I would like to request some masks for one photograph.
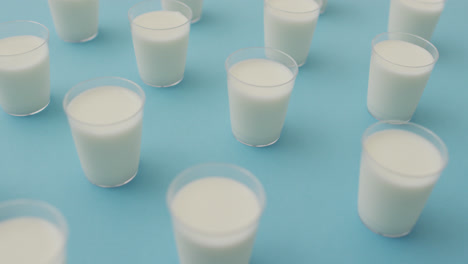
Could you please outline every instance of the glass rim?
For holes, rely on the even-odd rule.
[[[65,95],[63,101],[63,107],[67,117],[75,122],[89,126],[98,127],[103,127],[115,125],[126,122],[141,113],[145,104],[146,96],[143,90],[139,85],[132,81],[121,77],[107,76],[101,77],[94,78],[80,82],[71,88]],[[130,85],[134,86],[139,93],[135,92],[139,97],[142,101],[141,105],[136,112],[124,119],[109,123],[101,124],[96,124],[83,121],[76,118],[68,112],[68,105],[72,100],[69,99],[71,93],[83,85],[94,82],[98,81],[100,80],[118,80],[123,81],[130,84]],[[106,86],[106,85],[102,85],[91,88],[92,89],[99,87]],[[108,86],[116,86],[118,85],[107,85]],[[126,89],[126,87],[118,86]]]
[[[194,233],[212,236],[227,236],[242,232],[256,225],[259,221],[263,213],[266,206],[266,194],[262,184],[255,176],[255,175],[246,169],[236,165],[228,163],[218,163],[213,162],[209,163],[203,163],[188,168],[179,173],[172,181],[169,186],[166,196],[166,202],[172,217],[176,222],[181,224],[186,229]],[[235,181],[243,185],[253,192],[258,201],[260,208],[259,212],[252,221],[242,226],[225,232],[221,232],[201,230],[188,224],[176,216],[171,205],[172,202],[177,193],[175,190],[177,184],[183,180],[184,176],[200,168],[207,167],[213,167],[211,166],[224,167],[228,167],[240,172],[250,180],[251,180],[258,189],[259,193],[258,194],[249,187],[244,184],[243,183],[233,179]],[[217,177],[228,178],[223,176],[215,176]]]
[[[146,27],[139,25],[134,22],[134,19],[139,16],[137,16],[132,19],[131,11],[143,4],[153,2],[160,2],[162,1],[152,0],[145,0],[138,3],[137,3],[130,8],[128,12],[128,18],[130,22],[130,24],[138,27],[143,29],[152,30],[167,30],[176,29],[186,25],[187,24],[191,24],[192,16],[193,18],[193,13],[190,7],[184,3],[176,0],[170,0],[170,1],[182,6],[188,10],[190,15],[190,17],[186,17],[187,21],[177,26],[164,28],[154,28]],[[164,11],[162,10],[152,10],[154,11],[150,11],[140,14],[144,14],[155,11]],[[185,18],[185,16],[183,13],[182,16],[183,14]]]
[[[247,48],[239,49],[232,53],[228,56],[225,62],[225,67],[227,74],[231,76],[239,82],[247,85],[252,86],[264,88],[270,88],[282,86],[292,82],[295,80],[298,74],[298,70],[299,68],[296,61],[289,55],[286,53],[280,50],[274,48],[266,47],[249,47]],[[242,52],[244,52],[248,50],[269,50],[280,54],[293,62],[293,65],[294,71],[292,71],[293,75],[291,79],[283,83],[272,85],[258,85],[247,82],[246,82],[242,80],[230,73],[230,69],[229,65],[228,65],[233,56],[234,56]],[[283,63],[279,62],[277,62],[283,65],[285,65]]]
[[[395,65],[403,67],[416,69],[417,68],[422,68],[433,65],[438,61],[439,57],[439,53],[437,48],[429,41],[419,36],[412,34],[404,32],[385,32],[379,34],[373,38],[372,43],[372,50],[377,56],[383,60],[392,64]],[[406,42],[420,47],[428,51],[433,58],[432,62],[428,64],[415,66],[410,66],[397,63],[394,62],[385,58],[375,50],[375,48],[376,44],[381,42],[383,41],[376,41],[383,36],[388,35],[394,35],[392,34],[405,36],[421,41],[423,41],[423,43],[428,44],[435,52],[435,58],[432,54],[428,49],[416,44],[403,40],[396,39],[396,40]],[[392,39],[387,39],[390,40]]]
[[[361,139],[361,143],[363,152],[376,164],[380,167],[389,172],[396,174],[403,177],[410,178],[416,178],[421,179],[430,177],[434,175],[439,175],[447,166],[449,157],[448,152],[446,145],[439,136],[432,131],[425,127],[415,123],[395,120],[387,120],[385,121],[380,121],[373,124],[366,128]],[[442,164],[437,170],[430,172],[422,174],[416,174],[406,173],[396,170],[390,168],[377,161],[369,152],[365,144],[366,139],[374,133],[369,132],[374,128],[384,124],[391,125],[407,125],[415,128],[425,133],[441,146],[439,147],[435,144],[426,138],[427,137],[422,136],[426,140],[438,150],[442,159]],[[395,128],[394,129],[402,130],[403,129]],[[415,133],[410,131],[408,132]]]
[[[61,256],[61,254],[65,252],[69,234],[69,230],[67,222],[65,218],[61,212],[57,208],[46,202],[40,200],[24,199],[16,199],[14,200],[9,200],[0,202],[0,210],[7,208],[16,208],[20,206],[34,206],[32,207],[43,209],[52,215],[55,220],[57,221],[57,225],[51,222],[51,224],[57,227],[59,231],[63,236],[62,245],[58,248],[56,253],[51,257],[51,260],[58,260]],[[50,221],[44,219],[40,217],[34,217],[39,218],[44,220],[50,223]],[[9,219],[16,219],[21,217],[15,217]],[[27,215],[23,217],[28,217]]]
[[[40,23],[35,21],[29,20],[12,20],[14,21],[9,21],[1,23],[0,22],[0,27],[3,26],[10,24],[25,23],[33,24],[38,26],[45,30],[46,34],[46,38],[41,38],[44,40],[40,44],[33,48],[23,52],[12,54],[0,54],[0,57],[5,57],[16,56],[26,54],[38,49],[48,43],[50,35],[49,29],[47,27]],[[13,37],[15,36],[10,36]]]
[[[264,3],[271,8],[275,10],[276,10],[287,13],[294,14],[303,14],[312,13],[318,11],[320,12],[321,8],[323,4],[323,0],[321,0],[321,3],[319,3],[315,0],[309,0],[318,4],[318,8],[312,10],[304,11],[292,11],[284,10],[280,8],[274,7],[271,3],[270,4],[271,0],[264,0]]]

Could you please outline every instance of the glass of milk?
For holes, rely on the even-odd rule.
[[[5,112],[11,115],[20,116],[25,116],[35,114],[46,108],[50,100],[50,67],[48,41],[49,35],[49,31],[45,26],[33,21],[12,21],[10,22],[0,23],[0,105]]]
[[[138,68],[141,78],[145,84],[156,87],[168,87],[173,86],[181,82],[184,76],[185,67],[190,28],[190,22],[192,18],[192,12],[190,8],[183,3],[172,0],[148,0],[137,4],[130,9],[128,13],[131,27],[134,49]]]
[[[66,221],[62,214],[54,207],[44,202],[32,200],[13,200],[0,203],[0,263],[9,264],[30,264],[34,263],[49,264],[66,264],[66,247],[68,235],[68,229]]]
[[[391,0],[388,24],[388,32],[404,32],[417,35],[427,40],[430,40],[438,22],[445,5],[445,0]]]
[[[57,33],[61,39],[67,42],[86,42],[95,38],[98,33],[99,0],[48,0],[49,6],[55,27]]]
[[[191,8],[192,12],[192,18],[191,23],[195,23],[199,21],[201,18],[202,12],[203,0],[180,0],[180,2],[182,2]]]
[[[139,165],[142,128],[143,108],[145,100],[145,95],[142,89],[132,81],[116,77],[102,77],[80,83],[71,89],[65,96],[63,106],[67,115],[73,137],[83,171],[90,182],[101,187],[115,187],[123,185],[129,182],[136,176]]]
[[[382,121],[368,127],[363,136],[358,198],[358,210],[361,220],[369,229],[378,234],[389,237],[399,237],[407,235],[416,223],[435,184],[448,161],[448,154],[446,146],[440,138],[430,130],[419,125],[407,122],[386,122]]]
[[[295,59],[300,68],[306,62],[322,4],[322,0],[264,0],[264,41],[265,47],[269,47],[278,49],[288,54]]]
[[[298,67],[294,59],[282,51],[270,48],[246,48],[235,52],[228,57],[225,64],[227,72],[227,80],[229,97],[230,115],[232,131],[236,139],[242,143],[250,146],[261,147],[268,146],[275,143],[279,138],[282,130],[286,115],[290,96],[294,86],[295,81],[298,71]]]
[[[188,169],[179,174],[172,182],[167,193],[167,201],[171,214],[180,262],[182,264],[218,264],[222,263],[237,264],[248,264],[251,254],[259,221],[266,202],[264,189],[259,181],[251,172],[231,164],[218,164],[214,163],[199,165]]]
[[[439,55],[436,47],[426,40],[420,37],[411,34],[395,32],[383,33],[375,37],[372,42],[372,52],[368,84],[367,104],[369,113],[379,120],[393,120],[408,121],[412,118]]]

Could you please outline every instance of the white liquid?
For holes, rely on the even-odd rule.
[[[165,11],[155,11],[140,15],[133,20],[132,27],[133,43],[139,71],[142,79],[146,84],[161,87],[170,86],[178,83],[183,79],[185,67],[190,28],[190,24],[185,16],[179,12]],[[149,28],[154,28],[154,30],[148,29]]]
[[[408,233],[416,222],[437,180],[443,165],[443,160],[441,154],[433,144],[423,137],[411,132],[393,129],[376,132],[367,138],[364,143],[364,147],[367,151],[362,153],[359,187],[359,195],[358,200],[359,214],[363,222],[373,231],[390,236],[399,236]]]
[[[386,40],[376,44],[371,58],[369,78],[367,103],[369,111],[373,116],[380,120],[397,120],[406,121],[410,120],[417,106],[429,78],[434,65],[434,58],[428,51],[421,47],[407,42],[396,40]]]
[[[208,177],[191,182],[178,191],[171,203],[171,208],[174,215],[180,222],[175,221],[175,232],[179,255],[181,264],[248,264],[251,253],[257,226],[256,222],[261,212],[260,205],[254,193],[244,185],[231,179],[219,177]]]
[[[122,185],[132,179],[137,173],[139,162],[142,127],[142,101],[136,93],[126,88],[114,86],[102,86],[85,91],[72,99],[67,108],[71,128],[81,165],[88,179],[93,183],[99,186],[110,187]]]
[[[39,218],[25,218],[17,218],[8,220],[0,221],[0,263],[5,264],[32,264],[36,263],[53,264],[65,264],[65,253],[63,247],[65,243],[63,234],[53,225],[47,221]]]
[[[184,3],[191,8],[192,12],[192,23],[199,21],[201,17],[202,12],[203,0],[181,0],[180,2]]]
[[[98,30],[99,0],[49,0],[49,6],[57,33],[64,41],[73,42],[80,42],[92,39],[97,35]]]
[[[231,125],[234,136],[240,141],[246,144],[256,146],[262,146],[274,143],[280,136],[285,119],[290,96],[294,85],[294,75],[287,67],[274,61],[263,59],[250,59],[236,63],[229,69],[228,80],[228,85]]]
[[[306,61],[319,15],[319,10],[320,6],[313,0],[266,0],[264,11],[264,35],[265,47],[269,47],[278,49],[288,54],[295,59],[299,66],[303,65]]]
[[[444,1],[440,0],[392,0],[390,7],[388,27],[388,32],[405,32],[417,35],[427,40],[430,40],[437,24],[440,16],[444,8]]]
[[[0,104],[4,111],[13,115],[28,115],[39,111],[46,107],[50,100],[50,67],[48,46],[45,39],[30,35],[24,35],[0,39]]]

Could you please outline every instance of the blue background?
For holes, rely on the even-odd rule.
[[[82,44],[65,43],[57,37],[46,0],[3,0],[0,9],[0,22],[23,19],[37,21],[50,28],[51,84],[51,103],[42,113],[29,117],[12,117],[0,111],[0,201],[21,198],[41,199],[60,209],[68,220],[70,231],[68,250],[69,264],[96,263],[112,264],[135,263],[179,263],[165,199],[166,191],[170,182],[179,172],[198,163],[213,162],[228,162],[247,168],[259,178],[267,191],[267,206],[260,225],[251,264],[316,263],[468,263],[468,55],[468,1],[448,1],[432,40],[440,52],[440,56],[412,121],[430,128],[445,141],[449,150],[449,164],[436,186],[418,223],[410,235],[399,239],[384,238],[371,232],[360,222],[357,212],[357,189],[362,132],[375,121],[366,110],[366,91],[372,40],[377,34],[386,31],[389,1],[377,0],[330,0],[326,13],[320,17],[307,63],[300,70],[292,96],[284,129],[280,140],[269,148],[252,148],[237,142],[231,134],[224,62],[228,55],[241,48],[263,45],[263,2],[259,0],[205,0],[202,20],[191,28],[185,78],[181,84],[171,88],[159,89],[144,85],[139,77],[133,50],[127,12],[138,0],[101,0],[99,35],[95,40]],[[118,76],[132,80],[141,85],[148,97],[145,107],[140,172],[127,186],[104,190],[89,183],[82,172],[62,105],[63,96],[73,86],[82,81],[101,76]]]

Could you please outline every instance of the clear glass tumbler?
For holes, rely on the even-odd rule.
[[[391,0],[388,24],[388,32],[404,32],[417,35],[427,40],[430,40],[438,22],[441,14],[445,6],[445,0]]]
[[[167,201],[171,214],[178,251],[181,264],[248,264],[251,254],[258,224],[266,202],[265,193],[261,184],[253,174],[242,168],[229,164],[218,164],[214,163],[198,165],[182,172],[172,181],[167,194]]]
[[[378,120],[392,120],[409,121],[412,117],[416,109],[439,55],[436,47],[426,40],[415,35],[405,33],[393,32],[388,33],[383,33],[375,37],[372,42],[372,54],[370,64],[367,100],[368,111]]]
[[[414,123],[391,121],[393,122],[379,122],[367,128],[363,135],[358,197],[358,212],[363,223],[374,232],[387,237],[399,237],[407,235],[415,225],[421,213],[432,190],[448,161],[448,154],[446,146],[438,136],[428,129]]]
[[[131,25],[132,36],[135,54],[139,72],[141,78],[145,84],[156,87],[168,87],[173,86],[181,82],[184,76],[192,12],[190,8],[183,3],[172,0],[149,0],[138,3],[129,10],[128,14]]]
[[[54,207],[44,202],[32,200],[13,200],[0,203],[0,246],[0,263],[11,264],[23,263],[58,264],[66,264],[66,248],[68,236],[68,229],[66,221],[62,214]]]
[[[264,0],[264,43],[266,47],[278,49],[286,53],[296,60],[299,67],[305,64],[308,56],[313,36],[320,13],[322,4],[322,0],[290,0],[286,1],[280,0]]]
[[[55,27],[57,33],[61,39],[67,42],[86,42],[92,40],[98,35],[99,13],[99,0],[48,0],[49,6]]]
[[[145,103],[145,95],[142,89],[134,82],[118,77],[103,77],[81,82],[74,87],[65,95],[63,106],[66,112],[82,168],[89,181],[101,187],[115,187],[123,185],[129,182],[136,176],[139,167],[144,101]]]
[[[49,36],[49,32],[47,28],[41,24],[33,21],[12,21],[10,22],[0,23],[0,105],[6,113],[16,116],[24,116],[36,114],[46,108],[50,100],[50,66],[48,42]]]
[[[298,71],[298,67],[294,59],[282,51],[270,48],[247,48],[236,51],[228,57],[225,64],[227,73],[227,80],[229,97],[230,115],[232,131],[236,139],[242,143],[250,146],[261,147],[268,146],[275,143],[279,139],[285,120],[290,97]]]

